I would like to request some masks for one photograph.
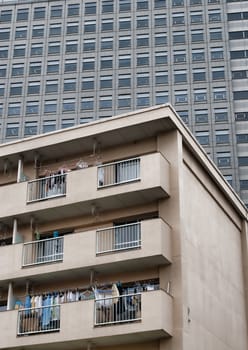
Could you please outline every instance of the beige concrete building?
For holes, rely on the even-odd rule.
[[[120,350],[247,350],[248,286],[248,238],[247,209],[197,142],[170,105],[163,105],[87,124],[0,145],[0,196],[1,200],[0,223],[0,349],[39,350],[81,350],[85,349]]]

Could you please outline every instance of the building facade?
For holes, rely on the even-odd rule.
[[[246,1],[222,0],[134,0],[123,0],[81,1],[68,0],[64,1],[19,1],[2,1],[0,8],[0,59],[0,99],[1,128],[0,141],[7,141],[78,124],[158,104],[169,102],[173,105],[222,172],[246,203],[248,203],[248,160],[247,149],[248,139],[247,44],[248,29],[247,20],[248,11]]]
[[[247,209],[169,105],[145,109],[116,117],[0,145],[0,267],[0,324],[1,334],[0,349],[27,350],[52,349],[93,350],[97,349],[125,350],[187,350],[214,349],[247,350],[248,308],[248,232]]]

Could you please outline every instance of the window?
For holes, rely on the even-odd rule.
[[[184,6],[184,0],[172,0],[172,5],[173,7]]]
[[[236,135],[237,143],[248,143],[248,134],[242,133],[244,134],[238,134]]]
[[[4,115],[3,114],[3,105],[4,104],[0,103],[0,116]]]
[[[222,167],[220,168],[226,167],[230,167],[231,165],[231,156],[230,152],[217,152],[217,163],[218,167]]]
[[[123,55],[119,56],[119,68],[126,68],[131,67],[131,55]]]
[[[142,35],[137,35],[136,39],[136,43],[137,47],[145,47],[149,46],[149,36],[148,34],[144,34]]]
[[[94,108],[94,97],[83,97],[81,100],[81,111],[88,110],[93,110]]]
[[[86,51],[95,51],[95,47],[96,41],[95,39],[84,39],[83,46],[83,50]]]
[[[21,26],[23,27],[16,27],[15,35],[15,39],[26,39],[27,37],[27,27],[25,26]]]
[[[187,124],[188,124],[189,120],[188,113],[188,111],[178,111],[178,114],[183,122]]]
[[[149,85],[150,79],[149,73],[137,73],[137,86],[140,87]]]
[[[168,102],[168,91],[158,91],[160,92],[156,92],[155,95],[155,103],[156,105],[163,104]]]
[[[102,13],[113,13],[114,8],[113,1],[111,0],[107,1],[102,1]]]
[[[20,116],[21,112],[21,104],[20,102],[17,102],[13,103],[9,103],[8,108],[8,116]]]
[[[226,181],[232,186],[232,175],[223,175]]]
[[[190,15],[191,24],[198,24],[203,22],[203,16],[202,11],[192,11],[191,10]]]
[[[75,122],[74,119],[62,119],[61,126],[62,129],[74,126]]]
[[[108,56],[106,57],[101,57],[100,62],[100,68],[103,69],[112,69],[113,61],[113,60],[112,56]]]
[[[11,76],[23,76],[24,74],[24,63],[20,63],[22,64],[13,64],[11,74]]]
[[[0,65],[0,78],[2,78],[6,77],[7,69],[7,65],[6,64],[4,65]]]
[[[215,47],[210,49],[211,60],[223,60],[224,58],[224,52],[222,47]]]
[[[219,10],[209,10],[208,13],[208,19],[210,23],[213,22],[221,22],[221,14]]]
[[[94,88],[95,83],[94,81],[94,77],[86,77],[82,79],[81,89],[84,90],[93,90]]]
[[[173,57],[174,63],[185,63],[186,61],[186,51],[184,50],[176,50],[175,52],[174,50]]]
[[[29,66],[29,75],[40,75],[41,73],[41,62],[31,62]]]
[[[131,87],[131,74],[120,74],[118,80],[118,87],[121,88]]]
[[[225,78],[225,74],[224,67],[213,67],[212,70],[212,79],[215,80],[224,80]]]
[[[238,121],[248,121],[248,112],[239,112],[235,113],[235,120]]]
[[[8,41],[10,37],[10,29],[8,28],[1,29],[0,27],[0,40]]]
[[[127,108],[131,106],[131,96],[130,94],[127,94],[123,95],[119,95],[118,98],[118,108]]]
[[[232,79],[246,79],[248,77],[247,70],[235,70],[237,71],[232,71]]]
[[[76,53],[78,49],[78,42],[76,41],[66,41],[66,45],[65,52],[68,53]]]
[[[184,25],[185,23],[185,17],[183,12],[181,13],[173,13],[172,16],[172,24],[175,25]]]
[[[86,117],[80,118],[80,124],[84,124],[92,121],[93,119],[93,117],[88,116],[84,116]]]
[[[178,104],[183,103],[187,103],[188,101],[188,94],[187,90],[177,90],[179,91],[175,91],[175,103]]]
[[[44,113],[57,113],[57,100],[45,100],[44,105]]]
[[[32,38],[39,38],[44,36],[44,25],[35,25],[34,27],[33,25],[32,32]]]
[[[248,157],[246,156],[240,156],[242,157],[238,157],[238,166],[248,166]]]
[[[161,8],[166,7],[166,0],[154,0],[154,8]]]
[[[197,141],[202,145],[209,145],[209,131],[197,131],[195,134]]]
[[[91,20],[89,21],[85,21],[84,26],[84,33],[95,33],[96,31],[96,22],[95,20]]]
[[[137,103],[136,101],[137,107],[145,107],[150,105],[150,94],[148,93],[138,93],[137,96]]]
[[[102,38],[101,41],[101,51],[108,50],[113,50],[113,39],[112,37],[110,38]]]
[[[236,31],[234,32],[229,32],[229,40],[233,40],[246,39],[248,38],[248,31]]]
[[[154,19],[154,23],[155,27],[166,27],[167,25],[166,15],[161,14],[163,15],[161,15],[155,14]]]
[[[76,91],[76,78],[72,79],[64,79],[64,92],[72,91]]]
[[[228,119],[228,113],[227,108],[217,108],[215,109],[214,110],[215,122],[226,122]]]
[[[147,15],[143,16],[138,16],[137,15],[136,24],[137,29],[142,28],[148,28],[149,26],[149,16]]]
[[[215,88],[214,87],[213,92],[214,101],[226,100],[226,89],[224,88]]]
[[[126,12],[131,10],[131,0],[119,0],[119,12]]]
[[[18,137],[19,131],[19,123],[7,123],[6,132],[6,137]]]
[[[103,19],[102,22],[101,28],[102,32],[109,31],[111,31],[112,33],[113,29],[113,19]]]
[[[248,99],[248,90],[244,90],[246,91],[234,91],[233,94],[234,100],[241,100]]]
[[[63,8],[62,5],[53,5],[55,6],[51,6],[51,10],[50,15],[51,18],[61,18],[62,16],[62,12]]]
[[[5,89],[5,85],[4,84],[0,84],[0,96],[4,96]]]
[[[38,129],[37,122],[35,121],[31,122],[25,122],[24,131],[24,136],[29,136],[36,135],[38,131]]]
[[[37,44],[31,44],[31,53],[30,51],[31,56],[41,56],[43,53],[43,44],[39,43]]]
[[[45,17],[45,13],[46,15],[45,10],[46,10],[45,7],[36,7],[38,8],[34,8],[33,20],[34,19],[44,19]]]
[[[194,42],[199,42],[204,40],[204,35],[203,30],[191,30],[191,41]]]
[[[136,5],[137,10],[147,10],[149,8],[149,4],[148,0],[137,0]]]
[[[69,99],[63,99],[63,112],[72,112],[72,111],[74,112],[75,111],[76,103],[75,98],[71,98]]]
[[[14,48],[13,56],[16,58],[17,57],[23,57],[25,56],[26,46],[24,45],[15,45]]]
[[[61,34],[61,24],[59,23],[53,23],[50,25],[49,32],[49,37],[58,36],[62,35]]]
[[[213,41],[222,40],[222,32],[221,28],[210,28],[209,31],[210,41]]]
[[[54,74],[59,73],[59,61],[48,61],[47,64],[47,74]]]
[[[113,97],[111,96],[100,96],[99,105],[100,109],[111,109],[112,107],[112,103]]]
[[[85,3],[85,15],[91,15],[96,14],[96,2],[87,2],[89,3]]]
[[[194,89],[194,101],[197,102],[203,102],[207,101],[207,89]]]
[[[208,110],[204,109],[200,110],[195,110],[194,112],[195,116],[195,120],[196,124],[208,123]]]
[[[167,45],[167,34],[161,33],[157,34],[155,34],[155,46],[166,45]]]
[[[22,83],[11,83],[10,88],[10,96],[17,95],[21,95],[22,93]]]
[[[43,133],[51,132],[52,131],[56,130],[56,121],[54,120],[46,120],[48,121],[44,121],[43,124]]]
[[[125,18],[120,18],[119,21],[119,28],[120,32],[122,30],[130,30],[131,28],[131,18],[129,17]]]
[[[28,101],[26,104],[26,115],[37,115],[39,112],[39,102],[37,101]]]
[[[70,17],[79,16],[80,6],[79,4],[69,4],[67,8],[67,16]]]
[[[149,55],[145,53],[143,53],[141,54],[137,53],[137,58],[136,56],[137,63],[136,61],[137,65],[138,66],[148,66],[149,64]]]
[[[54,93],[58,92],[58,81],[57,79],[55,80],[50,80],[46,81],[45,92],[46,93]]]
[[[0,58],[8,58],[8,47],[0,47]]]
[[[111,89],[112,87],[112,76],[101,76],[100,79],[100,89]]]
[[[28,84],[28,88],[27,93],[30,94],[38,94],[40,93],[40,89],[41,83],[39,82],[29,82]]]
[[[131,36],[121,36],[123,37],[119,37],[119,49],[126,48],[132,47],[131,46]]]
[[[155,55],[155,63],[156,67],[158,65],[163,65],[168,63],[168,57],[167,52],[156,52]]]
[[[181,31],[183,32],[173,32],[173,44],[185,44],[185,32]]]
[[[160,71],[155,73],[155,84],[158,85],[167,85],[168,83],[168,72],[166,71]]]
[[[200,69],[193,69],[193,81],[195,82],[202,81],[206,81],[206,73],[205,69],[198,68]]]
[[[247,190],[248,188],[248,180],[240,180],[240,190]]]
[[[215,134],[216,136],[216,144],[225,144],[229,143],[229,130],[216,130]]]
[[[83,58],[82,66],[82,70],[85,71],[90,71],[94,70],[95,66],[95,59],[93,58],[85,58],[84,60]]]
[[[2,23],[11,22],[12,16],[12,10],[2,10],[0,14],[0,23]]]
[[[178,71],[174,71],[174,83],[182,83],[187,82],[187,74],[186,70],[176,70]]]
[[[27,21],[28,19],[29,13],[29,9],[25,8],[27,9],[25,9],[19,8],[21,9],[17,9],[17,21]]]
[[[77,70],[77,60],[73,59],[68,59],[66,60],[65,61],[64,67],[64,71],[65,73],[76,72]]]

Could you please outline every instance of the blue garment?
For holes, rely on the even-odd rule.
[[[31,307],[31,297],[32,296],[28,295],[25,297],[25,301],[24,305],[25,309],[30,309]],[[25,310],[25,315],[28,315],[30,312],[30,310]]]
[[[59,237],[59,232],[58,231],[54,231],[53,234],[53,238],[55,238]]]
[[[49,295],[43,299],[42,318],[42,327],[43,329],[47,329],[50,323],[51,319],[51,315],[52,307],[51,309],[52,300],[50,295]]]

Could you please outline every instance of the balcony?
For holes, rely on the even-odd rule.
[[[58,238],[44,239],[42,240],[24,243],[23,248],[23,260],[22,265],[23,267],[27,266],[47,263],[59,261],[63,261],[63,250],[64,240],[63,236]]]
[[[32,278],[33,281],[40,281],[48,275],[46,274],[52,274],[54,281],[61,278],[60,276],[67,270],[74,271],[75,274],[89,274],[89,270],[93,269],[96,271],[101,268],[101,272],[116,273],[122,269],[134,269],[140,270],[158,265],[165,265],[171,263],[171,232],[169,226],[162,220],[157,218],[126,225],[122,225],[104,229],[87,231],[79,233],[70,234],[60,237],[37,241],[0,247],[1,252],[0,257],[0,281],[6,281],[21,278]]]
[[[61,304],[58,310],[58,320],[51,321],[53,316],[50,316],[49,325],[47,320],[43,322],[44,330],[42,327],[42,318],[38,313],[30,316],[30,320],[24,312],[33,310],[19,310],[8,311],[0,313],[0,318],[1,340],[0,349],[15,347],[19,347],[32,346],[32,349],[38,348],[45,343],[48,348],[52,345],[53,349],[61,349],[62,344],[71,349],[78,349],[78,344],[86,347],[89,341],[95,344],[95,346],[106,346],[136,342],[140,339],[141,342],[170,337],[172,334],[173,325],[172,316],[172,297],[161,290],[157,290],[134,295],[120,297],[128,303],[133,300],[132,310],[127,308],[121,312],[112,302],[111,308],[117,312],[101,308],[99,310],[99,300],[90,300]],[[18,329],[16,329],[17,320],[19,320]]]
[[[153,153],[129,160],[96,166],[78,170],[72,171],[62,175],[25,182],[6,185],[0,187],[0,198],[15,198],[15,200],[7,201],[1,211],[1,219],[15,217],[20,218],[22,222],[28,223],[30,219],[30,215],[35,215],[36,220],[44,222],[65,218],[77,215],[88,215],[92,213],[92,203],[103,211],[123,208],[131,206],[138,205],[164,198],[169,197],[169,162],[159,153]]]

